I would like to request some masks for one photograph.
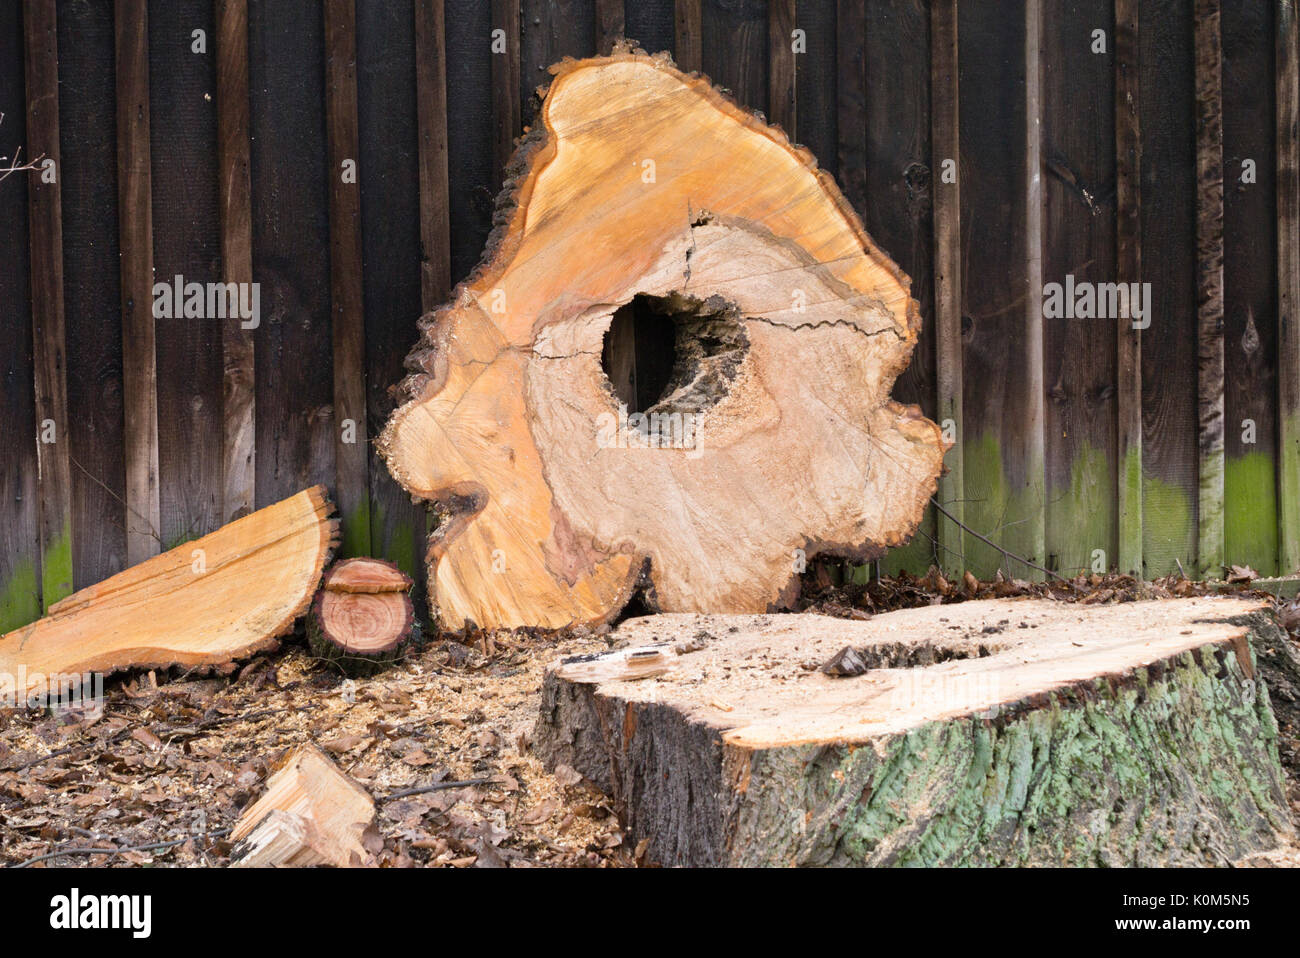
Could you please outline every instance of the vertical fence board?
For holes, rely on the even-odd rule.
[[[674,54],[675,62],[683,71],[690,72],[702,71],[702,0],[675,0],[675,31]]]
[[[1144,561],[1148,578],[1176,572],[1179,561],[1190,575],[1197,545],[1197,353],[1195,284],[1195,118],[1191,6],[1181,0],[1141,0],[1139,43],[1142,154],[1141,193],[1142,277],[1153,285],[1149,328],[1143,332],[1142,360]]]
[[[492,0],[493,51],[492,64],[492,93],[495,122],[495,145],[496,173],[494,180],[498,188],[504,179],[504,172],[513,153],[515,139],[521,132],[520,101],[516,92],[520,87],[520,12],[518,0]],[[498,49],[499,33],[503,34],[503,49]]]
[[[395,406],[389,388],[403,379],[403,362],[414,341],[415,319],[421,312],[421,222],[422,196],[420,126],[417,122],[417,49],[411,29],[412,9],[410,3],[365,4],[358,9],[357,42],[362,182],[367,404],[371,435],[377,437]],[[370,468],[371,536],[373,552],[396,563],[416,581],[417,599],[425,593],[421,569],[427,510],[412,503],[409,495],[394,482],[380,457],[373,453]],[[445,222],[435,255],[446,260]],[[445,211],[445,147],[440,201]]]
[[[318,482],[333,486],[335,475],[335,423],[333,418],[328,204],[329,178],[338,172],[327,167],[328,150],[324,121],[324,44],[322,11],[319,3],[254,0],[249,7],[251,175],[254,279],[259,283],[262,321],[256,333],[256,499],[262,507]]]
[[[893,395],[899,402],[918,405],[930,417],[936,413],[933,239],[930,88],[931,72],[927,4],[919,0],[872,0],[866,6],[866,117],[865,188],[868,199],[863,216],[868,232],[911,278],[911,295],[918,301],[922,326],[911,363],[895,385]],[[936,558],[934,515],[929,510],[909,547],[893,550],[881,566],[892,573],[903,568],[924,572]]]
[[[796,27],[804,31],[806,51],[796,56],[796,114],[798,118],[798,141],[811,150],[821,167],[838,176],[837,106],[836,101],[838,29],[836,19],[837,13],[835,0],[799,0]],[[924,56],[924,46],[920,52]]]
[[[964,447],[964,514],[966,524],[1017,556],[1039,563],[1043,560],[1041,325],[1037,320],[1041,294],[1033,274],[1037,215],[1031,204],[1032,186],[1025,163],[1038,152],[1028,140],[1036,82],[1026,82],[1027,51],[1034,41],[1025,1],[1012,6],[965,4],[959,6],[960,123],[963,244],[963,418],[959,435]],[[963,548],[968,567],[983,578],[1002,568],[1007,575],[1027,576],[1033,571],[969,535]]]
[[[150,3],[149,35],[151,134],[158,148],[151,150],[151,172],[155,281],[174,285],[176,276],[183,276],[183,284],[216,282],[219,276],[218,183],[215,104],[210,95],[214,87],[213,6],[210,0]],[[159,488],[162,545],[164,549],[208,533],[222,524],[222,320],[204,311],[202,316],[187,316],[173,304],[175,315],[156,320],[158,396]],[[194,30],[203,30],[204,51],[193,52]]]
[[[768,109],[768,31],[767,4],[761,0],[704,0],[701,17],[702,69],[714,83],[730,90],[735,99],[746,108],[766,113]]]
[[[248,11],[247,0],[216,0],[216,67],[217,147],[222,281],[246,288],[253,282],[250,165]],[[221,328],[223,383],[222,422],[222,522],[227,522],[254,510],[256,485],[255,332],[252,325],[257,319],[226,319]]]
[[[768,32],[769,52],[768,75],[768,121],[783,128],[792,141],[797,141],[796,57],[791,37],[795,27],[795,0],[768,0]]]
[[[120,277],[116,179],[113,6],[110,0],[63,0],[57,6],[60,58],[60,138],[61,142],[65,304],[72,503],[74,588],[84,587],[122,570],[126,563],[126,511],[123,417],[122,340],[119,311]]]
[[[935,539],[941,569],[950,574],[963,572],[966,564],[960,523],[964,518],[963,392],[962,323],[962,243],[961,212],[958,21],[956,0],[937,0],[931,6],[931,170],[934,232],[935,364],[937,403],[936,418],[941,427],[953,424],[957,441],[944,457],[948,473],[940,477],[936,497],[950,517],[937,515]],[[945,182],[948,164],[952,164],[952,182]]]
[[[450,295],[450,241],[448,179],[448,130],[444,0],[414,0],[414,31],[416,82],[416,104],[418,129],[419,195],[421,250],[421,307],[427,312],[440,306]]]
[[[1040,563],[1046,561],[1045,436],[1046,421],[1044,375],[1042,296],[1042,247],[1043,213],[1041,139],[1042,98],[1041,93],[1041,56],[1043,0],[1025,0],[1025,36],[1022,61],[1025,74],[1024,157],[1021,167],[1025,209],[1023,251],[1025,264],[1024,301],[1018,310],[1024,332],[1024,350],[1027,368],[1026,405],[1022,418],[1024,431],[1013,454],[1025,456],[1025,489],[1029,499],[1020,554]]]
[[[864,4],[853,0],[838,0],[836,15],[836,158],[837,180],[845,196],[865,220],[867,211],[866,168],[867,135],[866,24]]]
[[[580,59],[596,53],[596,17],[592,0],[523,0],[523,14],[520,23],[518,81],[524,126],[535,123],[536,89],[548,86],[551,78],[547,68],[567,56]]]
[[[625,19],[624,0],[594,0],[595,10],[594,39],[597,51],[601,55],[607,55],[611,52],[614,42],[625,35]]]
[[[1279,0],[1276,8],[1276,139],[1278,374],[1278,433],[1279,571],[1285,575],[1300,571],[1300,45],[1295,0]]]
[[[1114,237],[1115,165],[1114,111],[1095,106],[1114,102],[1112,6],[1110,0],[1045,0],[1043,21],[1053,26],[1043,33],[1043,283],[1064,285],[1070,275],[1076,283],[1102,284],[1116,282]],[[1086,318],[1044,317],[1044,380],[1046,388],[1047,517],[1046,534],[1047,565],[1069,576],[1091,568],[1094,550],[1101,550],[1104,568],[1112,568],[1118,560],[1115,526],[1116,322],[1098,312]]]
[[[62,219],[59,174],[62,170],[59,146],[58,44],[55,0],[27,0],[23,7],[27,101],[26,132],[27,157],[53,163],[51,182],[46,171],[25,177],[28,190],[35,417],[40,437],[36,444],[39,467],[38,497],[41,556],[41,603],[45,609],[72,591],[71,501],[66,382],[66,340],[63,280]]]
[[[1195,0],[1195,67],[1197,216],[1196,222],[1198,361],[1198,527],[1197,567],[1200,577],[1218,577],[1224,570],[1224,308],[1223,139],[1220,19],[1219,0]]]
[[[472,0],[446,0],[446,48],[456,53],[447,60],[447,87],[448,117],[456,117],[456,123],[449,123],[448,142],[449,211],[451,236],[451,276],[453,283],[463,280],[478,261],[490,230],[495,191],[493,142],[494,132],[491,93],[490,15],[487,6]],[[416,331],[411,329],[413,344]]]
[[[1138,57],[1139,29],[1139,0],[1115,0],[1115,94],[1114,101],[1116,176],[1116,281],[1130,285],[1141,280],[1141,255],[1140,180],[1142,151]],[[1143,574],[1142,407],[1141,330],[1133,328],[1133,322],[1126,312],[1116,324],[1116,387],[1117,401],[1116,437],[1117,473],[1116,496],[1118,567],[1120,572]]]
[[[5,321],[0,323],[0,434],[7,438],[0,467],[0,634],[37,619],[41,613],[41,545],[37,480],[37,431],[31,317],[27,310],[31,280],[27,242],[29,173],[13,173],[0,179],[0,221],[6,225],[6,254],[0,257],[0,302],[9,304]],[[23,27],[17,3],[0,6],[0,147],[0,168],[32,158],[26,145]],[[66,448],[66,421],[60,438]]]
[[[1274,132],[1273,37],[1270,5],[1262,3],[1228,3],[1222,8],[1222,70],[1224,181],[1225,424],[1224,529],[1225,563],[1247,565],[1266,576],[1278,572],[1276,455],[1274,401],[1276,394],[1276,239],[1272,223],[1274,211]],[[1250,183],[1246,160],[1250,162],[1254,180]]]
[[[674,0],[634,0],[625,4],[624,30],[627,37],[634,40],[644,49],[651,53],[666,52],[672,54],[674,49]]]
[[[335,429],[335,500],[341,516],[342,555],[363,556],[371,554],[371,505],[369,495],[366,375],[366,320],[363,301],[361,184],[370,173],[359,152],[358,131],[356,14],[354,0],[326,0],[323,5],[325,41],[325,103],[328,152],[330,264],[332,328],[333,410]]]
[[[147,3],[143,0],[115,0],[116,117],[121,275],[124,406],[128,564],[136,564],[159,552],[161,543],[155,319],[153,315],[153,249],[150,156],[150,120]]]

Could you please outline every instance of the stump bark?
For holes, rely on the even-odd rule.
[[[409,593],[413,583],[394,563],[370,558],[352,558],[338,563],[328,571],[313,603],[307,623],[308,644],[317,656],[335,665],[348,675],[359,677],[372,675],[402,659],[415,635],[413,604]]]
[[[610,620],[639,588],[655,610],[757,612],[788,605],[805,562],[819,552],[866,560],[909,540],[936,485],[945,445],[936,425],[888,397],[916,342],[921,322],[905,276],[869,239],[858,216],[809,153],[714,89],[706,78],[681,74],[666,58],[620,48],[613,56],[559,64],[533,130],[516,155],[484,262],[443,308],[424,318],[400,405],[378,443],[392,474],[413,496],[437,503],[444,516],[428,555],[430,596],[441,628],[452,633],[499,627],[559,628]],[[656,328],[663,339],[658,355],[643,342]]]
[[[1263,604],[1239,600],[1193,599],[1094,607],[1035,601],[994,600],[897,612],[861,622],[811,616],[655,616],[627,621],[614,636],[631,648],[562,663],[547,674],[535,740],[546,763],[570,765],[617,799],[632,841],[648,840],[651,858],[672,865],[1137,865],[1220,864],[1278,844],[1293,834],[1267,690],[1255,670],[1251,641],[1275,641],[1278,628]],[[822,667],[852,660],[867,666],[840,674]]]

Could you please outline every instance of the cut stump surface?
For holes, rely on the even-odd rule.
[[[609,621],[639,587],[655,611],[764,612],[790,603],[804,561],[821,552],[866,560],[909,540],[936,485],[945,445],[937,425],[888,398],[916,343],[921,322],[905,276],[868,238],[856,213],[809,153],[716,90],[705,77],[683,75],[664,57],[621,49],[613,56],[559,64],[536,123],[515,159],[484,262],[447,305],[424,319],[404,395],[378,444],[394,478],[415,496],[437,503],[445,518],[430,542],[428,591],[443,631],[507,627],[558,628]],[[671,323],[676,351],[662,396],[634,411],[601,363],[616,314],[636,306]]]
[[[1256,675],[1251,641],[1274,641],[1278,627],[1262,602],[1198,598],[1095,607],[1039,601],[991,600],[894,612],[863,622],[809,615],[735,616],[661,615],[629,620],[614,635],[629,647],[562,663],[548,672],[535,739],[546,762],[571,765],[619,801],[633,842],[648,839],[650,856],[661,863],[694,865],[1217,864],[1276,845],[1292,832],[1268,693]]]

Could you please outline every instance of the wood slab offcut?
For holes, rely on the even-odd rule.
[[[936,424],[888,397],[916,344],[921,321],[905,275],[868,237],[857,214],[810,153],[694,75],[684,75],[669,60],[619,45],[612,56],[559,63],[533,128],[514,157],[484,261],[446,305],[423,318],[403,397],[378,443],[392,476],[414,496],[437,504],[443,517],[428,554],[430,600],[443,631],[509,627],[552,629],[609,621],[639,588],[652,610],[762,612],[789,604],[805,561],[822,552],[865,561],[909,540],[936,485],[946,445]],[[646,408],[628,410],[600,365],[606,337],[621,310],[638,305],[672,324],[676,355],[663,393]]]
[[[0,703],[9,704],[42,697],[82,683],[89,673],[105,673],[130,668],[219,665],[274,647],[308,608],[337,539],[338,527],[326,490],[317,485],[79,591],[51,606],[48,616],[0,637]]]
[[[268,779],[266,793],[242,813],[230,836],[235,844],[231,856],[234,867],[304,867],[322,865],[345,867],[364,865],[372,859],[365,846],[366,833],[375,816],[375,801],[358,783],[338,769],[332,760],[313,744],[298,747],[283,758]]]
[[[617,651],[561,662],[547,674],[535,740],[545,762],[571,766],[616,798],[633,842],[648,840],[650,858],[667,865],[1131,865],[1218,864],[1280,844],[1292,831],[1268,693],[1255,671],[1252,642],[1276,641],[1277,625],[1263,602],[1199,598],[1090,607],[1041,601],[990,600],[894,612],[863,622],[808,615],[731,616],[661,615],[628,620],[614,633]]]

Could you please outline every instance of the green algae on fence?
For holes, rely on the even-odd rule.
[[[935,524],[936,512],[932,507],[927,507],[920,524],[908,544],[890,549],[880,561],[881,574],[893,576],[904,570],[918,576],[925,575],[932,564],[939,564],[943,569],[942,555],[944,551],[936,542]],[[856,576],[852,581],[859,582]]]
[[[1070,467],[1069,483],[1063,487],[1049,486],[1047,497],[1047,533],[1048,567],[1068,576],[1095,571],[1106,572],[1117,566],[1118,558],[1115,549],[1115,477],[1103,451],[1084,441],[1077,449]],[[1094,569],[1094,556],[1099,550],[1101,569]]]
[[[1300,416],[1285,410],[1282,420],[1280,460],[1278,475],[1279,528],[1279,565],[1278,574],[1285,576],[1300,572]]]
[[[370,557],[372,544],[371,509],[370,497],[362,495],[357,506],[341,516],[341,541],[338,558]]]
[[[980,579],[992,579],[1000,568],[1009,577],[1040,579],[1043,574],[1017,561],[1016,557],[1042,564],[1041,543],[1036,542],[1037,531],[1042,529],[1041,517],[1044,505],[1041,485],[1030,476],[1021,488],[1014,488],[1006,476],[1003,453],[996,434],[988,433],[966,441],[964,447],[964,524],[970,529],[999,544],[1012,558],[969,533],[964,536],[965,567]]]
[[[71,594],[74,590],[71,529],[65,528],[54,540],[47,545],[42,555],[41,596],[42,612],[46,611],[56,602]],[[0,632],[4,632],[3,623],[0,623]]]
[[[1131,448],[1123,455],[1119,471],[1117,495],[1118,556],[1117,567],[1119,572],[1141,576],[1144,570],[1143,561],[1143,530],[1142,461],[1141,446]]]
[[[1187,575],[1197,574],[1196,533],[1191,495],[1176,485],[1142,474],[1140,457],[1132,453],[1113,476],[1104,452],[1086,443],[1080,447],[1071,466],[1069,485],[1047,489],[1048,563],[1065,576],[1092,571],[1094,550],[1103,550],[1105,568],[1123,572],[1142,571],[1148,579],[1179,572],[1179,561]],[[1279,517],[1274,460],[1263,452],[1227,458],[1225,473],[1225,562],[1250,567],[1262,575],[1286,574],[1279,564]],[[996,439],[986,436],[966,447],[967,474],[980,492],[966,495],[966,525],[1020,556],[1009,529],[1014,529],[1034,505],[1032,491],[1009,495]],[[903,570],[922,576],[935,560],[933,513],[929,512],[910,544],[891,550],[881,562],[882,573],[894,575]],[[953,558],[962,569],[969,568],[980,578],[991,578],[1000,567],[1006,574],[1024,576],[1024,566],[969,534],[965,536],[964,556]],[[1117,482],[1127,485],[1127,501],[1139,504],[1141,541],[1127,542],[1134,519],[1117,513],[1112,490]],[[1211,579],[1220,576],[1222,568],[1198,570]]]
[[[1276,465],[1271,456],[1261,452],[1253,452],[1242,456],[1231,456],[1226,459],[1225,480],[1225,562],[1234,565],[1248,566],[1264,577],[1279,574],[1278,553],[1278,514],[1276,494]],[[1222,570],[1210,570],[1216,576]]]
[[[1190,576],[1195,575],[1194,562],[1197,533],[1195,518],[1195,501],[1192,494],[1172,483],[1148,475],[1143,477],[1143,538],[1144,576],[1149,579],[1178,573],[1180,561],[1183,571]]]
[[[425,536],[408,523],[400,521],[390,524],[382,501],[374,500],[371,523],[371,542],[377,557],[393,562],[408,576],[418,583],[425,574],[420,562],[419,547]]]
[[[42,613],[36,563],[31,560],[20,560],[11,567],[11,574],[9,580],[0,584],[0,635],[39,619]]]

